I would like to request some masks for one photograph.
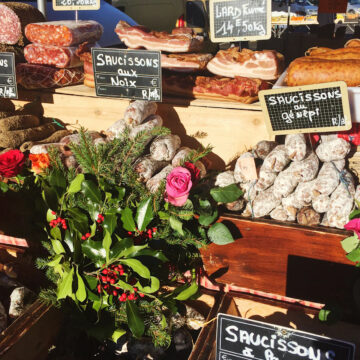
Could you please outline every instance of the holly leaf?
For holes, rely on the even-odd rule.
[[[183,225],[183,223],[179,220],[173,216],[170,216],[169,221],[169,223],[172,229],[176,231],[182,236],[184,236],[184,232],[182,227]]]
[[[51,240],[52,245],[53,249],[56,254],[64,254],[65,252],[65,250],[62,244],[59,240]]]
[[[84,195],[84,196],[90,200],[94,203],[100,203],[102,199],[100,190],[94,182],[90,180],[85,180],[87,181],[83,181],[81,185],[81,191]]]
[[[218,202],[224,203],[228,203],[233,202],[240,198],[240,197],[243,193],[236,184],[232,184],[225,187],[217,187],[210,190],[210,193],[214,200]]]
[[[83,234],[87,233],[88,229],[88,219],[87,215],[82,212],[79,208],[71,208],[67,210],[67,218],[74,223],[76,229],[82,234]]]
[[[47,222],[51,222],[49,221],[54,220],[56,219],[56,213],[55,215],[51,213],[54,211],[50,209],[47,210],[46,218]]]
[[[360,249],[358,248],[356,248],[356,249],[352,251],[348,254],[346,256],[350,261],[355,262],[359,262],[360,260]]]
[[[84,254],[99,267],[101,267],[104,262],[105,264],[106,256],[106,251],[103,247],[101,241],[94,241],[89,239],[87,240],[82,242],[81,246]]]
[[[75,178],[70,184],[67,192],[71,194],[73,194],[79,192],[81,189],[82,182],[83,182],[85,178],[84,174],[78,174]]]
[[[106,229],[105,232],[105,236],[104,236],[102,245],[106,252],[106,259],[107,263],[109,261],[110,249],[112,242],[111,236],[109,232]]]
[[[133,217],[131,209],[128,207],[126,207],[123,211],[122,209],[121,217],[122,223],[123,221],[123,226],[125,230],[133,232],[136,231],[136,226]]]
[[[115,235],[118,241],[111,247],[109,255],[110,259],[116,259],[121,256],[121,253],[125,250],[131,248],[133,245],[133,241],[131,238],[127,238],[121,239],[119,236]]]
[[[53,267],[59,264],[61,261],[63,257],[63,255],[62,254],[58,254],[53,257],[53,260],[46,264],[47,266],[52,267]]]
[[[104,229],[108,231],[110,235],[112,235],[117,225],[117,216],[112,214],[106,214],[104,220],[103,225]]]
[[[133,252],[131,255],[131,257],[149,256],[153,258],[155,258],[163,262],[167,262],[170,260],[160,251],[155,250],[151,249],[146,249],[148,248]]]
[[[50,175],[48,178],[48,180],[51,186],[55,186],[62,189],[62,190],[66,188],[66,180],[62,173],[60,171],[54,170]]]
[[[142,292],[149,294],[153,293],[159,290],[160,286],[160,282],[158,278],[151,276],[151,281],[150,286],[144,286],[144,287],[139,283],[141,282],[137,282],[135,285],[138,289],[141,293]]]
[[[226,226],[221,223],[217,223],[210,227],[208,231],[209,240],[218,245],[225,245],[234,242],[234,240],[230,232]]]
[[[142,277],[146,279],[150,279],[150,272],[148,268],[142,264],[139,260],[135,259],[121,259],[120,262],[125,265],[131,268],[131,269]]]
[[[52,228],[51,227],[50,234],[54,239],[61,240],[61,232],[59,228],[59,227],[55,226],[57,227]]]
[[[356,210],[353,210],[349,216],[350,221],[351,220],[355,218],[358,218],[360,215],[360,210],[358,209],[354,209]]]
[[[137,212],[135,218],[137,224],[140,231],[144,231],[153,219],[153,218],[152,197],[148,197],[150,198],[144,200],[139,204],[137,208]]]
[[[196,282],[192,282],[190,286],[186,287],[185,290],[181,291],[175,298],[177,300],[184,301],[188,299],[194,295],[198,292],[198,284],[197,286]]]
[[[72,287],[74,271],[74,268],[71,268],[70,272],[65,275],[60,283],[58,287],[57,296],[58,300],[66,298],[67,296],[71,296],[73,294]]]
[[[357,235],[353,235],[355,236],[348,237],[341,241],[341,245],[345,252],[348,253],[349,253],[358,247],[360,241],[359,240]]]
[[[124,198],[126,191],[127,190],[123,187],[116,187],[116,189],[118,193],[117,200],[120,201]]]
[[[145,327],[143,319],[142,319],[139,311],[135,303],[131,301],[126,301],[126,306],[127,322],[130,329],[135,338],[140,338],[143,334],[145,330]]]
[[[76,293],[76,298],[81,302],[85,301],[87,293],[84,281],[83,280],[78,271],[77,269],[77,279],[78,287]]]
[[[126,330],[122,329],[116,329],[111,336],[111,340],[115,343],[117,343],[118,339],[126,334]]]

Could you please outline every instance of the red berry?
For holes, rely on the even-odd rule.
[[[102,282],[106,283],[107,281],[107,277],[106,276],[102,276],[101,281],[102,279]]]
[[[133,233],[129,231],[128,230],[128,234],[131,235]]]
[[[119,287],[115,287],[115,289],[119,290],[121,288]]]
[[[129,301],[134,300],[134,296],[135,295],[131,294],[128,296],[128,300],[131,300]]]
[[[139,290],[135,287],[133,288],[134,292],[137,292]]]
[[[56,215],[56,212],[54,211],[51,212],[52,215]]]
[[[98,293],[101,293],[101,286],[99,283],[97,286]]]
[[[86,240],[86,237],[84,236],[81,237],[82,240]]]
[[[108,269],[104,269],[102,272],[103,275],[104,273],[104,275],[108,274]]]
[[[139,295],[142,299],[145,295],[143,293],[139,293]]]
[[[107,276],[106,280],[107,278],[107,282],[110,282],[111,278],[110,276]]]
[[[92,235],[89,233],[87,233],[84,235],[88,238]]]
[[[109,285],[107,283],[105,286],[104,284],[104,289],[109,289]]]
[[[115,279],[111,279],[110,281],[110,285],[111,283],[112,285],[116,283]]]
[[[62,228],[65,230],[67,230],[67,226],[65,225],[64,224]]]
[[[99,219],[95,221],[100,224],[102,222],[99,220]]]
[[[117,291],[115,290],[113,290],[113,296],[117,296]]]
[[[120,276],[124,275],[124,270],[120,270],[119,274]]]

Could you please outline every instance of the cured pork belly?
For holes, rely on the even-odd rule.
[[[212,60],[207,64],[207,69],[214,74],[221,76],[231,77],[233,78],[237,76],[267,80],[276,80],[280,75],[284,69],[284,56],[274,50],[252,51],[248,49],[239,50],[238,46],[227,50],[220,50]]]
[[[194,35],[193,31],[187,28],[177,29],[171,34],[164,32],[151,31],[142,26],[132,26],[124,21],[119,21],[115,29],[115,32],[121,40],[127,47],[132,49],[145,48],[149,50],[157,50],[178,53],[184,53],[197,51],[201,50],[203,44],[204,38],[201,36]]]
[[[206,69],[207,63],[214,57],[210,54],[161,54],[161,64],[162,68],[164,68],[175,71],[182,72],[192,72]]]

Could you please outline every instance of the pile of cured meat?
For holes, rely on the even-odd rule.
[[[15,54],[15,59],[16,63],[24,61],[24,47],[27,42],[27,40],[24,35],[24,30],[26,25],[33,22],[38,22],[45,21],[45,19],[41,12],[31,5],[17,2],[9,2],[0,4],[0,52],[11,52]]]
[[[24,50],[24,55],[27,63],[22,63],[17,65],[17,82],[25,88],[30,89],[61,87],[75,84],[82,83],[84,79],[83,63],[77,54],[78,48],[88,47],[89,49],[94,46],[96,41],[99,40],[103,32],[103,27],[95,21],[89,20],[80,20],[78,21],[60,21],[33,23],[26,25],[25,30],[25,34],[27,38],[31,43],[26,46]]]
[[[0,104],[0,152],[7,151],[11,149],[19,148],[24,151],[36,143],[49,142],[54,142],[58,141],[63,137],[70,132],[61,127],[59,123],[55,123],[53,119],[48,119],[43,117],[43,107],[37,102],[28,103],[24,107],[16,109],[13,103],[7,99],[1,99]]]
[[[191,98],[199,98],[238,101],[245,103],[251,103],[257,100],[259,91],[271,87],[271,81],[277,80],[284,68],[284,59],[282,55],[273,50],[253,51],[246,49],[233,48],[219,51],[216,55],[201,53],[204,42],[204,37],[194,34],[191,28],[176,28],[171,33],[151,31],[141,26],[131,26],[122,20],[116,26],[115,31],[121,40],[128,48],[135,49],[144,48],[150,50],[158,50],[162,52],[161,59],[162,66],[166,71],[163,75],[163,90],[165,94]]]
[[[217,176],[216,185],[223,187],[237,182],[244,193],[243,199],[227,206],[229,210],[242,211],[242,215],[256,218],[269,216],[273,219],[281,221],[296,221],[300,224],[313,226],[318,224],[343,229],[355,205],[355,200],[360,201],[360,186],[356,186],[357,179],[345,167],[345,160],[351,149],[350,143],[336,135],[321,135],[321,140],[314,151],[307,143],[304,134],[294,134],[286,136],[284,145],[269,141],[260,141],[251,152],[245,153],[237,160],[234,171],[227,171]],[[255,158],[258,172],[258,180],[247,181],[241,166],[241,159],[250,157]]]
[[[170,134],[150,139],[149,152],[141,156],[134,164],[134,169],[138,174],[139,180],[145,183],[150,192],[156,192],[159,187],[174,167],[180,166],[192,150],[187,147],[181,147],[181,141],[179,136]],[[157,127],[161,127],[163,123],[162,117],[156,114],[157,108],[157,103],[137,100],[130,104],[126,110],[123,118],[117,121],[104,132],[89,131],[95,145],[101,144],[114,139],[123,137],[127,128],[130,130],[129,137],[134,138],[141,132],[146,131],[150,131]],[[80,143],[80,134],[71,134],[60,139],[57,143],[37,144],[33,145],[30,149],[30,153],[35,154],[47,153],[50,147],[58,148],[62,154],[62,159],[65,165],[71,168],[78,167],[75,156],[73,155],[69,146],[70,143]],[[195,164],[200,171],[200,177],[206,176],[206,168],[203,162],[197,161]]]
[[[296,86],[316,84],[337,81],[345,81],[348,87],[355,87],[360,85],[360,39],[352,39],[347,42],[344,48],[334,49],[319,47],[312,48],[307,51],[306,56],[295,59],[289,66],[285,81],[287,86]]]

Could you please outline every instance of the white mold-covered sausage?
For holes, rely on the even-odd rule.
[[[263,160],[267,157],[270,152],[278,145],[278,143],[274,141],[270,141],[264,140],[257,143],[254,149],[254,152],[255,156]]]
[[[125,111],[124,118],[125,123],[130,126],[136,126],[141,124],[146,119],[150,116],[155,114],[157,110],[157,104],[154,102],[150,102],[142,100],[136,100],[129,105]]]
[[[180,136],[168,134],[168,135],[158,136],[152,143],[150,147],[150,155],[152,159],[159,161],[171,161],[174,157],[181,144]]]
[[[317,155],[322,162],[327,162],[345,159],[350,151],[351,145],[345,140],[341,138],[337,138],[330,141],[323,142],[317,147],[316,152]]]
[[[289,158],[294,161],[300,161],[304,159],[307,153],[307,146],[306,139],[304,134],[290,134],[286,136],[285,141],[285,147],[286,153]]]
[[[215,186],[221,187],[225,187],[236,183],[234,176],[234,172],[232,171],[224,171],[226,172],[219,173],[216,177]]]
[[[285,145],[277,145],[279,146],[275,147],[265,159],[263,164],[262,167],[263,170],[269,172],[279,172],[283,170],[290,161],[290,159],[287,155],[285,149]]]

